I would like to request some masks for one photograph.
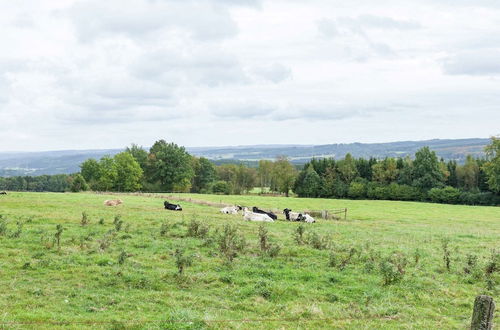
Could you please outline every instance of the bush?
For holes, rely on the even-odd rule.
[[[231,193],[231,188],[228,182],[224,181],[218,181],[216,182],[215,182],[212,189],[213,193],[218,194],[225,194],[227,195]]]
[[[367,190],[365,184],[361,182],[352,182],[349,187],[348,194],[349,197],[355,199],[361,199],[366,197]]]
[[[372,182],[370,182],[367,186],[367,197],[371,199],[388,199],[389,194],[389,190],[388,186],[384,186],[380,184]]]
[[[448,186],[444,188],[432,188],[428,193],[428,198],[433,202],[438,203],[442,203],[455,204],[459,202],[459,199],[461,194],[460,190],[457,189],[453,187]]]
[[[392,200],[399,200],[406,201],[417,200],[421,200],[421,195],[420,190],[416,188],[408,185],[402,185],[395,183],[391,183],[387,188],[388,195],[387,197]]]
[[[384,285],[388,285],[400,281],[404,277],[406,266],[409,263],[405,255],[399,252],[394,252],[393,254],[386,258],[381,261],[380,266],[380,270],[382,274],[384,282]]]

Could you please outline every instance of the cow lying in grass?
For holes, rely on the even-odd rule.
[[[244,217],[243,215],[244,220],[250,221],[267,222],[274,222],[274,220],[266,214],[252,212],[248,210],[249,209],[245,207],[243,210],[244,212]]]
[[[116,199],[118,200],[108,200],[104,201],[104,205],[107,206],[116,206],[121,204],[124,202],[120,199]]]
[[[277,216],[273,213],[271,212],[267,212],[263,210],[259,209],[258,208],[254,206],[252,209],[253,213],[255,213],[264,214],[268,216],[273,220],[277,220]]]
[[[285,213],[286,220],[291,221],[303,221],[309,223],[314,223],[315,221],[315,219],[308,214],[304,213],[304,214],[296,212],[292,212],[292,210],[287,208],[283,210],[284,215]]]
[[[182,209],[180,205],[178,204],[172,204],[167,201],[165,201],[164,204],[164,208],[169,210],[178,211],[182,211]]]
[[[239,210],[240,212],[242,209],[242,207],[237,205],[238,206],[228,206],[220,209],[220,212],[224,214],[237,214]]]
[[[1,193],[0,191],[0,195],[7,195],[7,192],[3,191]]]

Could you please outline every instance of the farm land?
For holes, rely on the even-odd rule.
[[[215,207],[171,200],[182,205],[183,212],[165,211],[161,196],[112,195],[83,193],[10,193],[0,198],[0,299],[1,311],[0,328],[42,328],[209,329],[264,329],[287,328],[298,329],[345,328],[357,329],[402,328],[408,329],[465,328],[469,325],[474,299],[479,293],[499,297],[500,208],[407,202],[184,194],[175,194],[179,197],[280,210],[287,207],[295,211],[348,208],[348,219],[338,221],[318,219],[314,224],[283,221],[284,215],[278,214],[280,221],[266,224],[242,221],[242,215],[224,215]],[[119,198],[125,202],[117,207],[103,206],[103,200]],[[494,324],[500,323],[497,312]]]

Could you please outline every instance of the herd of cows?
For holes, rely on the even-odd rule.
[[[236,215],[241,211],[243,215],[243,219],[247,221],[268,222],[273,222],[278,219],[277,215],[272,212],[265,211],[258,208],[254,206],[251,211],[247,207],[237,206],[228,206],[220,209],[220,212],[224,214],[231,214]],[[314,218],[308,214],[304,213],[292,212],[291,209],[286,208],[282,211],[287,221],[300,221],[308,223],[312,223],[316,222]],[[164,201],[164,208],[167,210],[178,211],[182,211],[182,207],[178,204],[173,204],[167,201]],[[116,206],[121,204],[124,202],[119,199],[117,200],[106,200],[103,205],[110,206]]]

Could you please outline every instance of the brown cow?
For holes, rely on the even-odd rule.
[[[116,200],[108,200],[104,201],[104,205],[107,206],[116,206],[123,203],[124,202],[120,199]]]

